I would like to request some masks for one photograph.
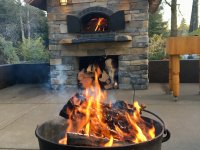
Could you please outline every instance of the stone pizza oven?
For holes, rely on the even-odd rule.
[[[51,84],[53,89],[58,89],[61,87],[77,87],[77,75],[84,65],[104,59],[111,58],[115,60],[117,65],[117,76],[119,89],[148,89],[148,48],[149,38],[148,34],[149,12],[154,13],[162,0],[68,0],[67,5],[61,6],[59,0],[26,0],[26,2],[40,9],[47,11],[49,31],[49,44],[51,72],[50,79],[51,77]]]

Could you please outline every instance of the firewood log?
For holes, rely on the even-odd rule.
[[[105,68],[108,73],[109,76],[111,80],[111,83],[114,84],[116,71],[116,67],[115,69],[113,65],[113,60],[110,58],[105,61],[106,67]]]
[[[83,80],[84,76],[85,76],[84,71],[84,69],[82,69],[78,74],[78,79],[79,81]]]
[[[112,84],[108,84],[104,86],[104,89],[109,90],[109,89],[113,89],[114,85]]]
[[[94,72],[93,67],[93,65],[89,65],[86,70],[87,73],[91,73]]]
[[[109,80],[109,76],[108,75],[104,70],[101,77],[101,78],[98,79],[102,82],[107,82],[105,81]]]
[[[67,133],[67,141],[68,145],[77,146],[89,146],[100,147],[104,147],[106,143],[110,142],[109,141],[109,139],[105,138],[100,138],[95,136],[89,135],[91,136],[87,135],[80,134],[74,133]],[[121,146],[129,144],[127,143],[129,142],[124,142],[115,140],[114,139],[112,147],[113,146]]]
[[[84,69],[78,73],[78,79],[79,83],[84,87],[82,88],[87,88],[91,86],[93,82],[93,77],[95,76],[91,73],[86,73],[84,70]]]
[[[115,126],[117,126],[124,131],[128,132],[129,128],[128,122],[126,120],[125,113],[133,114],[134,110],[132,105],[129,105],[122,101],[114,103],[111,107],[109,104],[104,103],[100,103],[101,111],[103,118],[103,122],[107,123],[109,125],[109,129],[112,130],[116,129],[115,128]],[[66,110],[70,110],[73,119],[80,119],[78,120],[84,119],[84,117],[85,115],[80,112],[77,113],[77,108],[87,106],[87,100],[83,97],[85,96],[79,96],[81,95],[77,94],[72,98],[71,98],[63,108],[61,111],[60,116],[65,117],[63,118],[69,119],[69,115]],[[91,120],[94,120],[95,118],[99,118],[96,115],[97,108],[96,107],[95,103],[91,105],[91,106],[89,109],[91,113]],[[98,120],[95,122],[101,126]],[[77,99],[81,101],[77,103]]]
[[[95,71],[99,74],[103,74],[102,73],[99,67],[98,66],[93,64],[94,65],[89,65],[86,70],[87,73],[94,73]]]

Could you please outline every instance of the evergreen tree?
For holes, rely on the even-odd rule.
[[[198,8],[199,0],[193,0],[192,12],[191,16],[190,25],[189,32],[191,32],[198,29],[198,16],[199,18],[198,13]]]
[[[167,22],[164,22],[163,19],[162,11],[163,9],[161,6],[158,11],[153,14],[150,14],[149,19],[149,36],[152,37],[154,36],[152,35],[156,35],[154,34],[159,35],[166,36],[168,31],[167,30]]]
[[[183,18],[179,27],[178,28],[178,35],[181,36],[187,35],[188,33],[189,26],[186,24],[186,22],[185,18]]]

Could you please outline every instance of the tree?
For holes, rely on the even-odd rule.
[[[24,42],[25,38],[24,28],[22,14],[22,7],[21,0],[18,0],[19,6],[20,11],[19,12],[20,23],[21,35],[22,42]]]
[[[152,60],[161,60],[166,58],[165,48],[165,44],[166,42],[165,38],[162,37],[162,35],[158,35],[154,34],[153,37],[150,38],[149,54],[149,59]]]
[[[29,62],[34,60],[39,61],[44,61],[48,59],[48,55],[45,46],[43,41],[47,42],[48,36],[47,17],[45,12],[29,5],[22,5],[21,0],[0,0],[0,31],[1,35],[0,40],[0,59],[1,63],[12,63],[17,62],[19,54],[21,61],[29,61]],[[15,52],[17,48],[17,53]],[[25,44],[29,43],[29,45]]]
[[[19,40],[21,36],[20,35],[20,26],[18,14],[19,14],[19,8],[18,1],[12,0],[0,0],[0,32],[1,34],[5,39],[6,40],[12,41],[15,46]]]
[[[48,37],[47,24],[47,18],[45,12],[29,5],[22,5],[20,0],[0,0],[0,32],[5,39],[13,42],[15,46],[21,41],[26,38],[34,38],[41,37],[46,41]]]
[[[16,52],[16,48],[13,47],[13,43],[9,41],[6,41],[0,34],[0,64],[9,64],[18,63],[19,61],[19,59]]]
[[[186,22],[185,18],[183,18],[179,27],[178,28],[178,35],[183,36],[188,34],[188,30],[189,28],[187,24],[186,23]]]
[[[24,18],[24,26],[25,34],[27,39],[34,39],[40,37],[46,42],[48,38],[48,31],[47,18],[45,12],[41,10],[36,8],[29,5],[25,5],[23,10]]]
[[[177,0],[171,0],[171,3],[170,3],[166,0],[165,1],[165,2],[167,5],[171,7],[171,29],[170,36],[172,37],[176,37],[177,35]]]
[[[31,39],[25,39],[25,41],[21,43],[20,48],[19,46],[18,53],[19,55],[21,60],[27,62],[32,62],[30,63],[35,62],[33,63],[38,62],[47,62],[49,58],[49,56],[48,52],[45,48],[45,47],[41,38],[33,39],[29,38]]]
[[[198,29],[198,4],[199,0],[193,0],[193,3],[192,10],[190,23],[189,32],[191,32]]]
[[[154,34],[159,35],[166,36],[168,31],[167,30],[168,25],[166,21],[165,23],[163,20],[163,16],[162,12],[163,8],[161,6],[158,11],[153,14],[150,14],[149,19],[149,36],[152,37],[154,36],[152,35],[156,35]]]

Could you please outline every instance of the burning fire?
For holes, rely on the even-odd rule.
[[[113,136],[111,136],[109,142],[104,145],[106,147],[111,147],[113,144],[114,139]]]
[[[106,19],[102,18],[98,18],[98,21],[95,29],[95,33],[97,31],[102,31],[100,30],[104,31],[104,27],[103,29],[101,29],[101,25],[104,24],[102,22]]]
[[[68,133],[73,133],[80,134],[85,136],[89,139],[91,137],[99,138],[103,139],[107,139],[102,146],[109,147],[113,146],[115,142],[121,142],[138,143],[147,141],[155,138],[155,127],[150,124],[145,122],[141,117],[141,108],[137,101],[133,103],[133,108],[129,108],[129,106],[127,103],[127,107],[132,110],[132,113],[124,112],[125,113],[119,112],[120,113],[114,111],[110,112],[113,108],[114,109],[111,103],[109,104],[104,103],[107,99],[107,95],[106,91],[102,91],[99,82],[99,78],[100,72],[99,68],[96,68],[95,75],[94,83],[83,92],[85,99],[84,101],[81,101],[81,104],[73,104],[78,106],[74,107],[76,108],[66,110],[66,113],[68,116],[66,133],[64,138],[59,140],[59,144],[68,145]],[[114,117],[110,116],[112,113]],[[100,19],[98,24],[101,23]]]

